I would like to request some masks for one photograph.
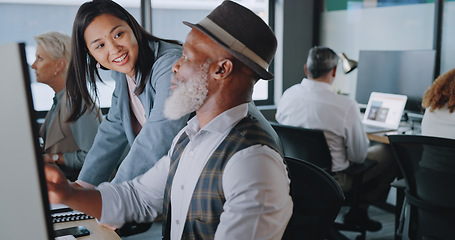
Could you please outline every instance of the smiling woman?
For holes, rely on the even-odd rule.
[[[178,119],[170,120],[164,117],[163,113],[164,103],[169,93],[171,84],[172,66],[181,57],[181,46],[178,41],[160,39],[150,34],[143,28],[139,24],[128,11],[113,1],[107,0],[93,0],[81,5],[75,17],[72,36],[72,58],[70,62],[67,83],[68,98],[72,109],[69,121],[75,121],[85,112],[90,109],[90,105],[83,103],[93,103],[90,96],[97,96],[97,80],[102,79],[99,73],[100,68],[111,71],[111,78],[115,80],[115,87],[112,97],[112,104],[106,117],[100,126],[93,145],[89,152],[75,185],[91,188],[103,182],[111,180],[111,176],[115,173],[112,182],[123,182],[142,174],[152,167],[163,156],[168,152],[172,139],[185,124],[188,119],[188,114]],[[130,149],[126,157],[122,159],[124,151]],[[131,229],[142,229],[136,226]]]
[[[98,60],[98,63],[105,68],[113,70],[127,74],[132,79],[135,75],[135,64],[137,60],[138,44],[133,32],[126,22],[110,14],[102,14],[94,19],[89,25],[85,31],[84,36],[88,50],[93,57]]]
[[[111,70],[111,76],[116,82],[112,98],[112,105],[105,119],[101,125],[93,146],[87,157],[86,161],[78,178],[77,183],[82,186],[89,187],[95,186],[102,182],[110,180],[110,176],[117,169],[113,182],[120,182],[131,179],[143,173],[154,165],[156,161],[167,152],[173,137],[185,124],[188,116],[175,120],[168,120],[163,115],[164,102],[168,95],[170,86],[171,66],[181,57],[181,47],[176,41],[159,39],[146,32],[124,8],[112,1],[103,0],[87,2],[81,5],[75,18],[72,37],[73,53],[69,68],[69,74],[67,82],[68,97],[72,107],[72,113],[69,120],[74,121],[90,107],[82,102],[90,102],[91,91],[96,97],[97,81],[100,68]],[[122,153],[129,145],[132,149],[118,167]]]

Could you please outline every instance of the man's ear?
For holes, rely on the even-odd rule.
[[[337,66],[335,66],[332,71],[332,76],[335,77],[336,76]]]
[[[217,62],[216,69],[214,74],[215,79],[220,79],[225,78],[230,74],[232,73],[233,69],[233,64],[232,60],[228,59],[224,59]]]

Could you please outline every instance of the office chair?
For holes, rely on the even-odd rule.
[[[284,233],[283,240],[296,240],[304,239],[321,240],[325,238],[331,227],[341,207],[344,200],[344,195],[340,187],[337,183],[327,172],[313,164],[306,161],[288,157],[284,157],[288,169],[290,180],[290,192],[294,204],[292,216]]]
[[[277,133],[280,139],[284,156],[304,160],[314,164],[324,170],[331,175],[333,174],[331,169],[332,165],[332,157],[323,132],[322,130],[302,128],[279,124],[274,122],[270,122]],[[359,197],[359,193],[364,172],[374,166],[377,163],[371,160],[367,160],[361,164],[353,164],[347,169],[342,172],[353,176],[353,183],[352,190],[345,192],[345,200],[343,204],[352,208],[356,208],[360,205]],[[350,231],[359,232],[360,234],[357,238],[358,240],[365,239],[366,235],[366,229],[356,226],[351,226],[336,222],[333,227],[332,233],[336,233],[337,230],[342,231]],[[336,235],[331,237],[336,239]]]
[[[455,139],[450,139],[417,135],[390,135],[389,140],[396,159],[404,177],[406,183],[405,196],[405,206],[401,218],[404,219],[400,227],[403,239],[425,239],[429,240],[444,239],[455,239],[455,191],[453,190],[455,185]]]

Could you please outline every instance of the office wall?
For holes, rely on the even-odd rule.
[[[428,3],[426,4],[420,4],[390,7],[372,8],[323,12],[321,17],[320,40],[320,45],[324,45],[333,49],[337,52],[344,52],[351,59],[357,60],[359,55],[359,50],[428,50],[433,48],[434,3]],[[339,68],[337,74],[337,78],[333,86],[334,90],[342,92],[347,94],[351,97],[355,97],[357,73],[356,69],[346,76]]]
[[[314,46],[317,37],[318,23],[314,21],[315,15],[315,0],[306,1],[296,0],[275,0],[275,32],[278,42],[278,47],[275,59],[275,67],[274,71],[275,75],[274,85],[275,91],[274,102],[278,103],[284,90],[295,84],[300,82],[305,75],[303,69],[309,49]]]
[[[441,68],[440,73],[442,74],[454,68],[455,68],[455,46],[454,42],[455,34],[455,2],[445,2],[443,16],[442,42],[441,61]]]
[[[321,13],[319,27],[314,31],[319,32],[319,39],[315,44],[328,46],[339,52],[344,52],[351,59],[358,60],[359,50],[424,50],[433,49],[434,28],[435,14],[434,3],[420,4],[332,11],[325,11]],[[307,8],[292,0],[276,0],[276,32],[278,37],[293,38],[294,43],[285,39],[280,40],[286,44],[286,49],[293,49],[302,54],[307,51],[306,47],[295,43],[296,41],[311,42],[314,37],[303,33],[298,36],[282,34],[285,29],[293,29],[300,32],[303,26],[299,21],[284,21],[285,15],[289,20],[295,15],[305,15]],[[455,1],[444,1],[442,40],[442,47],[440,67],[440,74],[444,73],[455,67],[455,46],[453,42],[455,35]],[[304,65],[304,57],[289,58],[296,55],[285,55],[278,51],[275,59],[279,63],[275,71],[276,78],[275,83],[275,103],[279,102],[283,91],[298,81],[299,76],[303,77],[303,70],[295,66],[286,67],[284,61],[290,62],[297,61],[299,65]],[[333,86],[335,91],[345,93],[351,97],[355,97],[357,70],[346,75],[338,68],[337,79]],[[309,18],[304,20],[316,27],[314,22]],[[310,4],[314,4],[315,1],[304,1]],[[283,23],[287,27],[279,29]]]

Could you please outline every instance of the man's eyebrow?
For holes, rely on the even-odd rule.
[[[110,33],[114,32],[115,30],[121,26],[121,24],[120,24],[116,26],[111,29]],[[98,38],[96,39],[90,43],[90,45],[94,43],[95,43],[101,39]]]

